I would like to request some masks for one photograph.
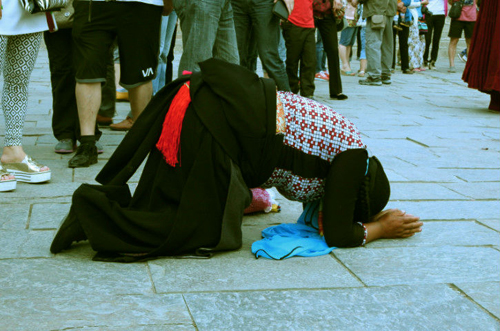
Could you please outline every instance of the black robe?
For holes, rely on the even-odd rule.
[[[239,66],[213,59],[200,63],[201,71],[174,81],[156,94],[96,178],[101,185],[83,184],[75,191],[71,210],[76,216],[83,228],[93,249],[98,252],[94,259],[99,260],[128,262],[160,256],[187,254],[208,256],[214,251],[238,249],[241,245],[241,223],[244,208],[251,203],[250,187],[257,187],[269,178],[276,164],[282,145],[282,136],[276,135],[276,87],[272,80],[261,79],[255,74]],[[169,166],[155,146],[160,136],[164,119],[173,98],[183,83],[191,80],[190,87],[191,102],[186,112],[181,132],[180,159],[181,164],[174,167]],[[132,197],[126,183],[149,154],[136,191]]]

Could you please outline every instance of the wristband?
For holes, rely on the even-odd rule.
[[[366,227],[363,223],[359,222],[357,222],[364,230],[364,235],[363,240],[361,244],[361,246],[365,246],[367,238],[368,232]]]

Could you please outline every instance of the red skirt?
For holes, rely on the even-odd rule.
[[[472,38],[466,66],[462,78],[466,82],[470,88],[474,88],[484,92],[496,91],[500,93],[500,2],[497,0],[483,0],[480,9]]]

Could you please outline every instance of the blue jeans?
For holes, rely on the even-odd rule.
[[[179,64],[178,73],[180,76],[184,70],[191,71],[199,70],[198,63],[213,57],[232,63],[239,64],[238,51],[231,4],[231,0],[173,0],[174,8],[180,21],[180,26],[182,31],[183,53]]]
[[[316,73],[323,71],[326,71],[326,62],[327,58],[326,53],[324,50],[323,41],[322,41],[320,32],[317,29],[316,34]]]
[[[247,63],[248,55],[248,47],[250,40],[252,30],[254,31],[257,45],[258,53],[264,68],[268,74],[275,82],[279,90],[286,91],[290,91],[290,88],[284,64],[279,54],[278,49],[280,35],[279,19],[271,12],[274,4],[273,0],[231,0],[234,12],[234,19],[240,59],[240,64],[248,68],[251,66]]]
[[[177,16],[175,12],[173,12],[168,16],[163,16],[161,21],[159,58],[156,77],[152,80],[153,88],[153,95],[157,93],[166,83],[165,75],[166,77],[167,60],[173,35],[175,28],[177,20]]]
[[[359,55],[360,60],[365,59],[366,59],[366,37],[365,39],[366,31],[366,27],[361,27],[360,32],[361,46],[360,57]]]

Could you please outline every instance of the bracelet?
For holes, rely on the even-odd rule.
[[[359,222],[357,222],[364,230],[364,235],[363,240],[361,244],[361,246],[364,246],[366,243],[368,232],[366,227],[363,223]]]

